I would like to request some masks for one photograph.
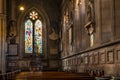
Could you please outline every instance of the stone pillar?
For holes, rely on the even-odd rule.
[[[0,0],[0,15],[3,11],[3,0]]]
[[[2,53],[1,52],[3,51],[1,50],[1,42],[3,41],[1,40],[3,38],[1,37],[1,22],[0,22],[0,73],[2,69],[2,63],[1,63],[2,61],[1,61],[2,60]],[[1,20],[0,20],[1,21]]]
[[[16,10],[15,12],[16,8],[16,0],[12,0],[10,1],[12,5],[11,6],[11,20],[16,20]]]
[[[6,60],[6,56],[5,55],[7,51],[6,42],[6,12],[5,14],[6,10],[6,6],[5,8],[6,4],[6,0],[0,0],[0,72],[4,73],[6,68],[5,62]]]
[[[6,38],[6,20],[4,14],[0,20],[0,30],[1,34],[0,32],[1,40],[0,42],[1,46],[0,44],[1,47],[0,48],[1,52],[0,50],[1,54],[0,52],[1,56],[0,54],[1,58],[0,63],[1,64],[0,68],[1,66],[1,71],[2,73],[5,72],[5,67],[6,55],[5,57],[7,47],[5,46]],[[1,17],[1,16],[0,15],[0,17]]]

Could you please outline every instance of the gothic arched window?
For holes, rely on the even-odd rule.
[[[40,19],[39,14],[35,11],[31,11],[27,17],[24,26],[25,24],[25,53],[42,53],[42,21]]]

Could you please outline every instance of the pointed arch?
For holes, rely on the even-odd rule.
[[[43,36],[42,39],[42,51],[45,59],[45,56],[47,58],[48,53],[48,49],[49,45],[47,44],[48,42],[47,38],[48,40],[48,34],[47,36],[48,32],[48,31],[50,28],[50,23],[49,18],[45,11],[44,11],[42,7],[36,7],[38,8],[33,7],[32,8],[26,9],[26,11],[21,14],[18,19],[18,24],[17,22],[18,26],[21,26],[19,27],[20,31],[19,39],[20,41],[20,52],[21,56],[25,56],[22,54],[25,53],[24,50],[24,45],[25,47],[23,36],[24,38],[24,29],[23,28],[25,20],[26,15],[32,10],[36,10],[39,14],[41,17],[40,21],[42,22],[42,32],[43,32],[45,33],[41,35]]]
[[[36,54],[41,53],[42,55],[42,23],[41,19],[40,21],[41,17],[37,11],[33,9],[34,10],[31,10],[27,15],[26,13],[25,20],[27,20],[27,22],[25,22],[25,28],[24,26],[25,30],[25,53],[32,53]]]

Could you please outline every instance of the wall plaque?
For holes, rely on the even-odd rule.
[[[105,53],[101,53],[103,54],[100,54],[100,60],[101,58],[100,63],[103,64],[105,63]]]
[[[58,53],[58,49],[56,48],[50,48],[50,54],[57,54]]]
[[[113,51],[108,51],[107,56],[107,63],[113,63],[114,62],[114,58]]]
[[[92,63],[96,64],[99,64],[99,55],[97,51],[94,55],[94,62]]]
[[[13,56],[17,56],[18,54],[18,45],[16,44],[9,44],[8,47],[8,55]]]
[[[117,50],[116,55],[117,62],[119,62],[120,64],[120,50]]]
[[[85,64],[88,64],[88,56],[85,56]]]
[[[16,67],[16,62],[9,62],[8,65],[10,67]]]
[[[118,45],[115,50],[115,58],[117,63],[120,63],[120,45]]]
[[[91,54],[89,58],[89,63],[92,64],[93,64],[93,56]]]

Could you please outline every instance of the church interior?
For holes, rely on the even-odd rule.
[[[120,0],[0,0],[0,80],[120,80],[120,8]]]

